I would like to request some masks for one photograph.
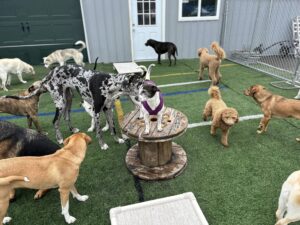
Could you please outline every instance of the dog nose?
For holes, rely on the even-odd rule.
[[[135,98],[136,101],[139,101],[139,97],[137,95]]]

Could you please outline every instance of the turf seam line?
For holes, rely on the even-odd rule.
[[[255,114],[257,115],[252,115],[244,116],[239,118],[239,121],[244,121],[256,119],[259,119],[263,117],[263,114]],[[211,125],[212,121],[204,121],[206,122],[194,123],[190,124],[189,123],[188,128],[193,128],[198,127]]]

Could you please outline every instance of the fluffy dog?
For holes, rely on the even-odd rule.
[[[225,51],[221,48],[217,42],[212,42],[211,47],[213,51],[214,51],[216,55],[210,55],[208,49],[206,48],[199,48],[198,51],[198,55],[200,60],[199,75],[199,80],[200,80],[204,79],[203,78],[204,69],[208,67],[209,77],[212,81],[212,85],[216,85],[220,82],[221,76],[219,69],[222,60],[226,57],[225,55]]]
[[[222,99],[220,91],[218,87],[217,86],[213,86],[209,88],[208,93],[211,97],[206,103],[203,113],[203,120],[207,121],[207,118],[211,116],[212,118],[211,131],[209,132],[213,135],[217,134],[216,133],[216,128],[220,128],[222,132],[221,143],[226,147],[228,147],[228,138],[229,130],[233,125],[239,121],[239,118],[237,110],[233,108],[228,108],[224,101]]]
[[[17,74],[19,80],[23,83],[27,83],[27,81],[24,81],[22,77],[22,73],[30,73],[35,74],[34,68],[30,65],[24,62],[18,58],[13,58],[11,59],[7,58],[3,58],[5,59],[0,59],[0,78],[2,81],[2,86],[3,90],[8,91],[8,90],[6,87],[6,85],[10,85],[11,83],[11,74]]]
[[[276,225],[286,225],[290,223],[295,222],[300,220],[300,200],[299,202],[300,196],[300,171],[296,171],[291,174],[283,184],[282,187],[278,203],[278,208],[276,212],[276,215],[277,221]]]
[[[43,92],[38,92],[33,96],[27,99],[20,99],[16,96],[6,96],[0,97],[0,112],[5,113],[7,113],[20,116],[26,116],[27,118],[28,123],[28,127],[31,128],[33,123],[38,131],[42,132],[38,119],[38,112],[39,98],[42,93]],[[23,92],[19,94],[22,96],[26,96],[35,91],[39,89],[41,84],[41,81],[36,81],[26,90]]]
[[[83,133],[79,133],[71,136],[64,141],[64,147],[59,150],[55,153],[50,155],[39,157],[19,157],[0,160],[0,178],[6,178],[12,176],[28,177],[29,182],[19,181],[10,181],[10,185],[8,186],[0,186],[0,201],[2,205],[0,209],[0,221],[3,221],[4,217],[6,214],[9,203],[9,199],[2,193],[7,193],[12,191],[16,188],[21,188],[38,189],[43,190],[58,187],[60,194],[62,213],[64,215],[65,221],[69,224],[75,222],[76,218],[75,218],[69,214],[69,195],[71,191],[72,196],[80,201],[86,201],[89,197],[86,195],[80,195],[77,191],[75,185],[79,172],[81,162],[84,160],[88,144],[91,142],[91,138],[87,135]],[[7,187],[11,189],[7,190]]]
[[[161,64],[161,59],[160,61],[161,54],[163,54],[168,53],[169,65],[170,67],[171,65],[171,55],[173,56],[175,60],[174,65],[176,65],[176,59],[175,52],[177,56],[178,55],[177,48],[175,44],[170,42],[160,42],[152,39],[148,39],[146,43],[145,42],[145,46],[151,46],[155,51],[158,55],[158,64]]]
[[[55,63],[59,63],[60,67],[61,66],[65,65],[65,62],[70,59],[73,59],[77,65],[80,65],[84,67],[82,50],[86,48],[86,44],[82,41],[78,41],[74,44],[76,45],[80,45],[82,46],[78,49],[71,48],[67,49],[57,50],[52,53],[46,57],[43,58],[44,65],[47,69],[51,64]]]
[[[260,122],[257,132],[260,134],[267,131],[267,127],[269,122],[272,117],[279,117],[283,118],[292,117],[300,120],[300,100],[290,99],[285,98],[282,96],[273,94],[267,90],[264,86],[260,85],[253,85],[244,91],[244,94],[251,97],[259,104],[264,115]],[[295,140],[300,141],[300,137]]]
[[[85,69],[76,65],[64,65],[66,66],[57,67],[50,71],[48,75],[42,80],[40,89],[25,97],[20,96],[19,98],[28,98],[36,93],[45,91],[49,91],[56,107],[56,114],[53,122],[55,128],[57,143],[63,143],[63,137],[59,127],[61,117],[65,114],[65,118],[68,122],[69,128],[74,134],[80,130],[71,126],[70,113],[72,97],[68,88],[76,89],[84,101],[93,106],[94,117],[96,122],[97,135],[101,149],[105,150],[109,147],[103,140],[100,125],[100,112],[104,111],[106,118],[109,123],[110,130],[115,140],[119,143],[124,143],[124,140],[118,137],[114,126],[112,108],[115,99],[122,95],[126,95],[137,96],[139,92],[139,88],[143,83],[144,77],[147,73],[123,74],[114,75]]]
[[[37,132],[33,130],[20,127],[12,123],[5,121],[0,121],[0,160],[2,159],[20,156],[39,156],[48,155],[53,153],[61,147],[53,142],[46,136]]]

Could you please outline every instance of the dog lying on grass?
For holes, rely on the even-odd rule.
[[[296,171],[291,174],[283,184],[282,187],[278,203],[278,208],[276,212],[276,216],[277,222],[275,225],[286,225],[290,223],[295,222],[300,220],[300,171]]]
[[[211,47],[213,51],[214,51],[216,55],[210,55],[208,49],[206,48],[199,48],[198,51],[198,55],[200,60],[199,75],[199,80],[202,80],[204,75],[204,69],[208,67],[209,77],[212,81],[212,85],[217,85],[220,81],[221,77],[220,68],[221,62],[226,56],[225,51],[221,48],[217,42],[212,42]]]
[[[259,124],[257,131],[258,134],[260,134],[267,131],[267,127],[269,122],[272,117],[280,117],[284,118],[291,117],[298,119],[300,119],[300,100],[290,99],[285,98],[282,96],[273,94],[269,91],[262,85],[253,85],[244,91],[244,94],[251,97],[259,104],[264,115]],[[300,137],[295,140],[300,141]]]
[[[19,99],[18,96],[6,96],[0,97],[0,112],[2,113],[6,113],[19,116],[26,116],[27,118],[28,123],[28,127],[31,128],[33,123],[38,131],[38,132],[42,132],[38,119],[38,113],[39,99],[42,92],[40,92],[35,95],[27,99]],[[20,96],[26,96],[40,88],[41,82],[42,81],[35,81],[29,88],[23,92],[18,95]]]
[[[151,46],[155,51],[158,55],[158,64],[161,64],[161,59],[160,61],[161,54],[163,54],[168,53],[169,65],[170,67],[171,65],[171,56],[173,56],[175,60],[174,65],[176,65],[176,58],[175,54],[178,55],[177,50],[177,48],[175,44],[171,42],[160,42],[152,39],[148,39],[146,43],[145,42],[145,46]]]
[[[86,201],[89,197],[86,195],[80,195],[77,191],[75,185],[79,173],[80,165],[85,157],[87,146],[91,141],[91,138],[87,135],[83,133],[77,133],[65,139],[63,148],[59,149],[56,153],[47,156],[37,157],[19,157],[0,160],[0,178],[4,178],[12,176],[21,176],[29,178],[29,182],[19,181],[11,181],[9,186],[0,186],[0,201],[2,204],[0,208],[0,221],[7,220],[3,218],[6,214],[9,203],[9,199],[2,194],[8,192],[7,187],[11,193],[16,188],[20,188],[39,189],[37,196],[40,197],[43,195],[43,190],[58,187],[58,191],[60,192],[60,197],[62,209],[62,215],[64,215],[65,221],[69,224],[75,222],[76,218],[75,218],[69,214],[69,195],[71,191],[72,196],[80,201]]]
[[[211,132],[210,130],[211,135],[216,135],[216,128],[220,128],[222,132],[221,143],[226,147],[228,147],[228,138],[229,130],[233,125],[239,121],[239,118],[237,110],[233,108],[228,108],[224,101],[222,99],[220,91],[218,87],[217,86],[213,86],[209,88],[208,93],[211,97],[206,103],[203,113],[203,120],[206,121],[210,116],[212,117]]]
[[[24,62],[18,58],[11,58],[13,59],[7,58],[3,58],[5,59],[0,59],[0,78],[2,81],[2,87],[4,91],[8,91],[8,88],[7,90],[6,85],[10,85],[11,83],[11,74],[17,74],[19,80],[23,83],[27,83],[27,81],[24,81],[22,77],[22,73],[30,73],[35,74],[34,68],[30,65]]]

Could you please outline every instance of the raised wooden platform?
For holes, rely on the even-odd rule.
[[[185,167],[187,162],[187,157],[185,152],[182,147],[172,142],[172,139],[184,133],[188,125],[187,117],[183,113],[171,108],[165,108],[162,124],[163,130],[162,132],[157,131],[157,122],[155,116],[151,117],[150,128],[150,134],[144,134],[145,126],[144,120],[138,118],[139,114],[138,109],[126,115],[121,125],[123,133],[132,138],[138,140],[138,144],[132,147],[128,152],[126,158],[126,163],[129,170],[135,175],[142,179],[151,180],[156,180],[169,179],[175,177],[180,174]]]
[[[138,67],[138,65],[134,62],[128,62],[124,63],[113,63],[113,68],[116,69],[119,74],[134,73],[142,73],[143,71],[142,69]]]

